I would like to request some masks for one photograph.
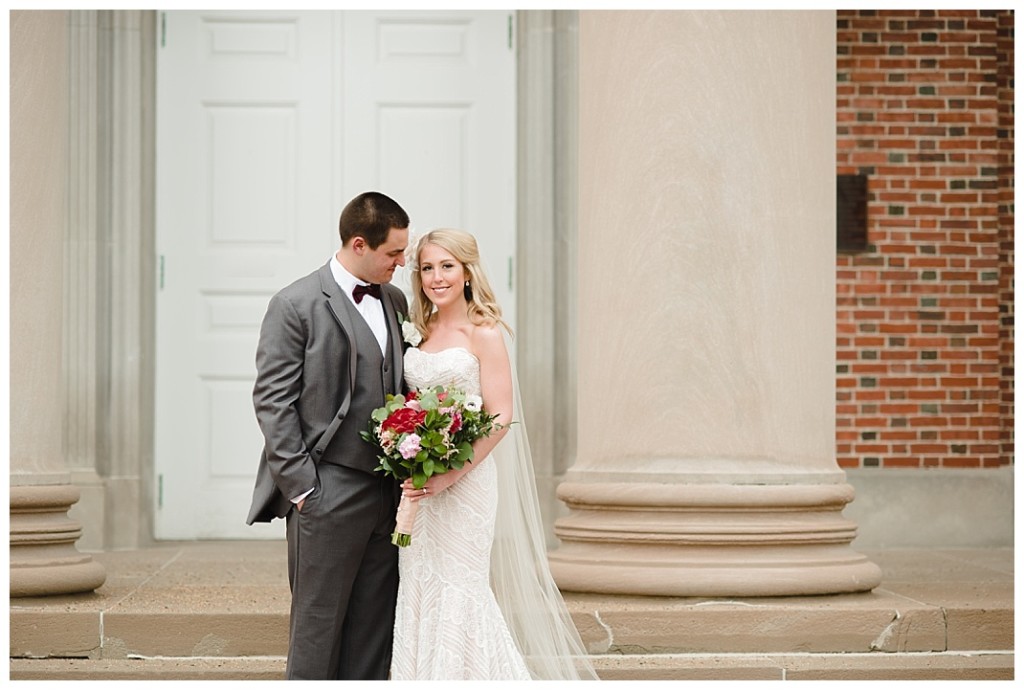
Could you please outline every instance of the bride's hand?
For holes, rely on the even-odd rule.
[[[414,488],[412,479],[406,479],[401,485],[404,497],[414,501],[418,501],[436,495],[449,487],[457,478],[451,473],[446,473],[442,475],[435,475],[428,479],[423,488],[418,489]]]

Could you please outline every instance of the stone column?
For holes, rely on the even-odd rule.
[[[70,11],[70,124],[68,180],[69,209],[65,247],[65,320],[66,454],[73,483],[83,488],[83,499],[71,512],[92,530],[81,543],[89,548],[135,548],[150,536],[152,498],[146,490],[152,470],[155,254],[153,216],[153,164],[156,12],[148,11],[81,11]]]
[[[79,499],[79,490],[72,485],[63,452],[62,327],[63,257],[68,129],[68,13],[59,11],[12,11],[10,17],[10,207],[10,427],[10,592],[12,597],[89,591],[103,584],[105,576],[102,566],[77,551],[74,543],[82,533],[79,525],[66,516],[69,507]]]
[[[518,105],[517,304],[516,344],[519,377],[544,522],[551,547],[557,544],[552,531],[555,516],[565,507],[556,497],[556,488],[573,462],[576,450],[575,323],[577,171],[576,139],[577,127],[576,36],[578,13],[574,11],[522,10],[517,12]]]
[[[854,494],[834,459],[835,23],[833,12],[580,12],[580,120],[578,457],[558,493],[571,512],[555,524],[562,546],[552,554],[552,570],[563,589],[607,593],[688,596],[749,596],[819,594],[868,590],[880,583],[880,569],[849,548],[857,528],[840,513]]]

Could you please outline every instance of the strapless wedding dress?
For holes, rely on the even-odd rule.
[[[400,579],[395,624],[391,678],[395,680],[527,680],[531,678],[522,655],[517,649],[491,589],[489,579],[491,549],[494,538],[497,492],[497,473],[493,458],[475,461],[479,465],[442,493],[420,501],[410,545],[399,550]],[[480,366],[474,355],[461,347],[430,354],[411,347],[404,356],[405,380],[410,387],[457,386],[469,394],[481,395]]]

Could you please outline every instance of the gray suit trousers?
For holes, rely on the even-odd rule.
[[[398,493],[395,481],[379,472],[372,474],[334,464],[319,463],[317,487],[306,499],[301,512],[294,508],[287,515],[288,564],[292,598],[290,640],[291,653],[287,665],[287,679],[313,679],[386,680],[389,673],[398,579],[398,550],[390,541],[395,522]]]

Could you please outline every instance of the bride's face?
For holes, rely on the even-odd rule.
[[[439,246],[429,243],[420,251],[419,268],[422,289],[427,298],[438,308],[457,302],[465,302],[463,287],[467,277],[464,266],[451,254]]]

